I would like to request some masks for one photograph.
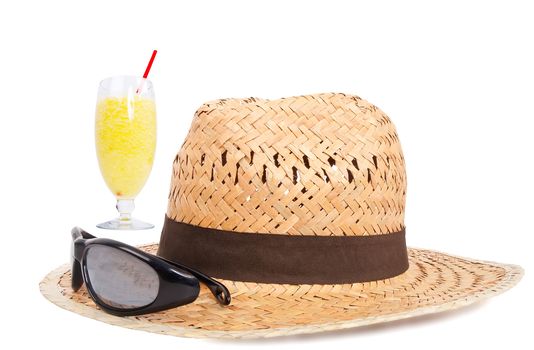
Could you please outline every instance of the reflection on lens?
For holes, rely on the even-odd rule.
[[[102,245],[95,245],[90,247],[86,254],[86,264],[91,285],[96,294],[103,302],[112,307],[124,309],[131,309],[145,306],[153,302],[157,296],[159,288],[159,278],[155,270],[146,263],[132,255],[115,248]]]

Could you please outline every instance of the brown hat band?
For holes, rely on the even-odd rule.
[[[335,284],[365,282],[389,278],[399,275],[408,269],[408,260],[404,229],[394,233],[366,236],[305,236],[259,233],[241,233],[201,227],[175,221],[166,216],[159,245],[158,256],[187,265],[213,277],[229,280],[264,283],[291,284]]]

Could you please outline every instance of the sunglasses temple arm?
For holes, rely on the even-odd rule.
[[[219,303],[223,305],[229,305],[231,301],[231,296],[229,290],[223,284],[208,276],[198,271],[191,268],[160,257],[158,257],[165,261],[194,275],[197,279],[208,287]]]
[[[229,305],[231,301],[230,291],[221,283],[212,278],[197,271],[189,269],[190,272],[209,288],[212,293],[218,301],[220,303],[223,305]]]

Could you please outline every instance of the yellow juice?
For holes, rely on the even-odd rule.
[[[156,111],[154,99],[135,96],[130,98],[124,97],[108,97],[100,99],[97,103],[95,127],[96,149],[101,172],[108,187],[118,199],[133,199],[140,191],[144,185],[152,168],[156,144]]]

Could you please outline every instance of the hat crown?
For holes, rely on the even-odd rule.
[[[296,235],[372,235],[396,232],[404,228],[404,215],[406,184],[404,160],[396,130],[388,116],[375,106],[359,97],[335,93],[284,98],[279,100],[247,99],[226,99],[205,103],[196,112],[189,132],[173,163],[173,171],[167,215],[173,220],[204,227],[236,232],[265,233]]]

